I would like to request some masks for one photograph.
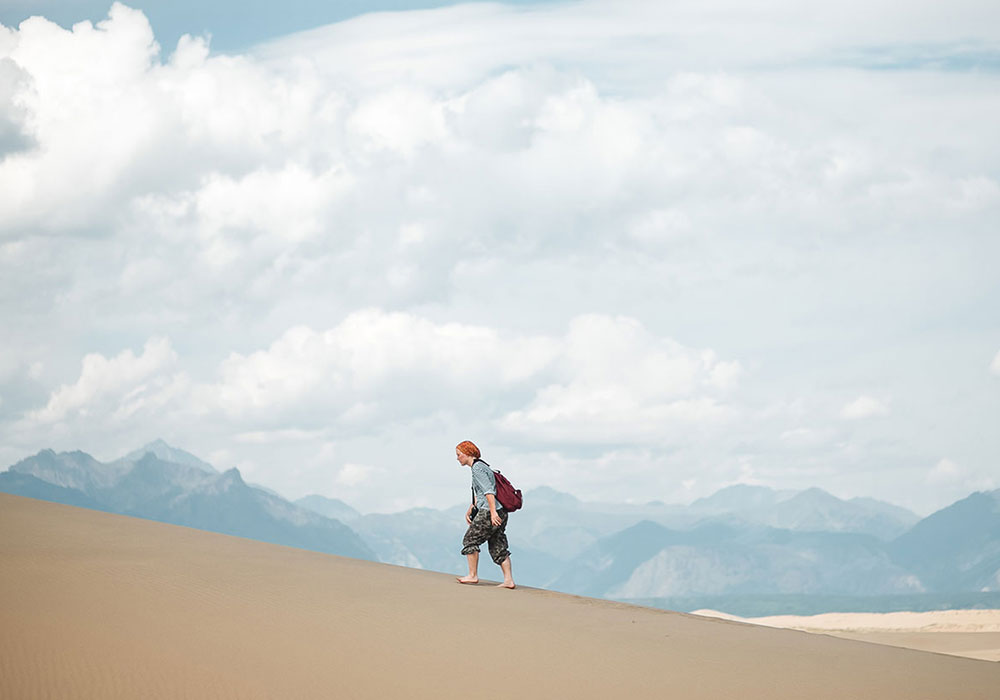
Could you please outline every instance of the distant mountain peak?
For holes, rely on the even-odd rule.
[[[317,494],[311,494],[294,501],[295,505],[305,508],[323,516],[343,521],[355,520],[361,517],[361,513],[342,500],[331,498]]]
[[[49,449],[22,460],[0,475],[0,491],[119,513],[323,552],[375,560],[377,556],[352,529],[338,521],[312,514],[280,497],[253,488],[245,482],[239,469],[234,467],[222,473],[200,467],[201,461],[158,440],[148,444],[129,459],[122,458],[111,463],[102,463],[81,452],[56,453]]]
[[[630,536],[638,536],[673,532],[668,528],[661,524],[651,520],[643,519],[617,534],[627,533]]]
[[[242,476],[237,467],[233,467],[221,473],[219,480],[220,482],[227,481],[242,483],[244,483]]]
[[[771,505],[786,498],[789,493],[775,490],[768,486],[738,483],[724,487],[709,496],[697,499],[690,505],[697,510],[720,512],[736,511],[756,507]]]
[[[216,494],[220,494],[234,491],[239,491],[249,488],[244,481],[238,469],[234,467],[218,475],[214,478],[210,478],[197,487],[197,490],[203,493]]]
[[[169,452],[184,452],[178,448],[176,448],[160,438],[157,438],[134,451],[132,454],[139,453],[151,453],[155,454]]]
[[[159,438],[127,454],[118,461],[123,462],[136,462],[140,460],[147,454],[152,454],[163,461],[197,468],[212,474],[219,473],[211,464],[186,451],[172,446],[162,439]]]
[[[793,499],[798,500],[822,502],[843,502],[841,499],[819,487],[810,487],[793,496]]]
[[[544,502],[553,504],[570,505],[577,505],[580,501],[570,493],[562,492],[547,486],[540,486],[528,492],[532,502]]]

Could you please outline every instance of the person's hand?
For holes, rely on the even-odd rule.
[[[496,511],[491,511],[491,520],[492,524],[496,527],[501,526],[502,520]]]
[[[465,515],[465,519],[468,525],[471,525],[471,516],[472,506],[470,506]]]

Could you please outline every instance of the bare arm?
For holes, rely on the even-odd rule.
[[[499,526],[502,522],[502,520],[497,513],[495,496],[492,494],[484,494],[488,502],[490,510],[490,517],[491,523],[495,526]]]

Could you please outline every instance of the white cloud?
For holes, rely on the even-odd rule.
[[[648,443],[669,443],[693,429],[708,427],[723,422],[734,415],[734,409],[716,394],[721,383],[729,387],[739,372],[738,362],[723,363],[717,360],[714,352],[687,348],[672,340],[653,336],[636,319],[587,315],[573,320],[567,335],[559,380],[540,389],[531,404],[504,417],[502,424],[507,430],[556,441]]]
[[[446,123],[445,105],[426,93],[409,88],[393,88],[383,93],[379,93],[361,102],[348,120],[347,128],[361,137],[363,147],[374,150],[388,150],[409,158],[421,146],[444,142],[450,137]],[[399,119],[400,114],[408,115],[406,119]]]
[[[238,442],[253,444],[287,444],[293,442],[312,442],[325,437],[329,430],[324,429],[304,430],[292,428],[256,431],[249,431],[235,434],[232,438]]]
[[[993,359],[991,363],[989,368],[991,373],[996,376],[1000,376],[1000,351],[998,351],[996,355]]]
[[[88,419],[97,423],[107,420],[119,422],[141,411],[160,407],[185,389],[187,381],[182,373],[171,373],[177,363],[178,357],[167,338],[152,338],[145,344],[142,354],[138,356],[128,349],[109,359],[98,353],[88,354],[83,358],[80,376],[74,384],[62,386],[53,393],[44,408],[28,413],[26,422],[30,425],[52,424],[70,419]]]
[[[6,193],[0,201],[0,232],[12,225],[36,225],[40,222],[59,227],[71,227],[88,221],[121,195],[126,169],[148,151],[162,125],[161,117],[151,108],[149,94],[156,86],[149,78],[158,48],[144,14],[115,2],[107,19],[95,27],[88,22],[79,23],[71,33],[38,16],[23,21],[0,60],[11,61],[26,74],[14,99],[26,113],[25,121],[38,148],[16,153],[0,163],[0,189]]]
[[[807,449],[813,449],[820,446],[829,444],[834,437],[834,433],[830,429],[801,427],[783,431],[780,435],[781,442],[792,448]]]
[[[436,324],[418,316],[372,309],[353,313],[328,331],[316,331],[307,327],[292,327],[266,349],[247,355],[233,354],[221,364],[219,384],[200,388],[201,397],[233,417],[288,420],[297,417],[325,421],[338,418],[348,424],[369,424],[398,417],[406,418],[454,405],[467,406],[476,402],[478,396],[503,391],[536,375],[555,357],[555,341],[542,337],[506,337],[488,327],[455,323]]]
[[[369,480],[378,469],[369,465],[350,463],[346,463],[339,471],[336,478],[337,482],[345,486],[352,487]]]
[[[946,499],[953,500],[965,497],[971,492],[978,491],[989,491],[997,488],[998,484],[994,477],[982,471],[959,464],[949,458],[942,458],[926,473],[924,481],[940,495]]]
[[[947,458],[942,458],[927,474],[926,479],[928,483],[935,484],[950,484],[966,476],[965,470],[952,460]]]
[[[714,352],[684,347],[675,341],[653,335],[633,318],[590,315],[573,318],[565,335],[519,336],[481,325],[438,323],[410,314],[372,309],[353,313],[325,332],[302,326],[291,328],[267,348],[245,355],[233,353],[219,365],[217,382],[192,383],[167,339],[150,339],[140,357],[127,350],[110,359],[95,353],[84,358],[79,380],[54,391],[45,407],[28,415],[35,424],[85,419],[97,428],[108,412],[117,423],[150,408],[168,409],[171,417],[192,426],[205,416],[226,416],[236,430],[231,439],[244,444],[285,444],[326,439],[331,431],[342,436],[381,430],[390,425],[419,420],[436,412],[468,414],[492,421],[524,441],[577,440],[586,444],[619,443],[666,444],[696,430],[707,430],[733,416],[736,410],[725,398],[739,363],[719,361]]]
[[[840,415],[843,419],[852,420],[864,419],[865,418],[888,415],[889,411],[888,402],[866,395],[862,395],[842,407]]]
[[[587,444],[629,440],[663,443],[694,427],[707,428],[731,416],[735,410],[721,397],[719,376],[731,390],[739,363],[719,361],[713,352],[688,349],[671,340],[653,336],[632,318],[589,315],[573,319],[565,336],[522,336],[505,334],[487,327],[453,323],[437,324],[413,315],[372,310],[353,313],[334,328],[321,332],[304,327],[292,328],[268,348],[246,356],[233,354],[220,366],[221,382],[198,388],[198,405],[214,405],[239,422],[292,421],[334,423],[347,431],[414,419],[438,411],[470,411],[486,417],[506,404],[515,408],[498,417],[503,428],[527,440],[578,439]],[[519,397],[535,397],[526,405],[518,405]]]

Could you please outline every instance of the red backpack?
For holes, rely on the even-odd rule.
[[[496,499],[500,504],[508,513],[513,512],[521,508],[523,503],[521,490],[515,489],[508,479],[501,474],[499,470],[492,470],[494,474],[495,478]],[[491,466],[484,461],[480,459],[487,467]]]

